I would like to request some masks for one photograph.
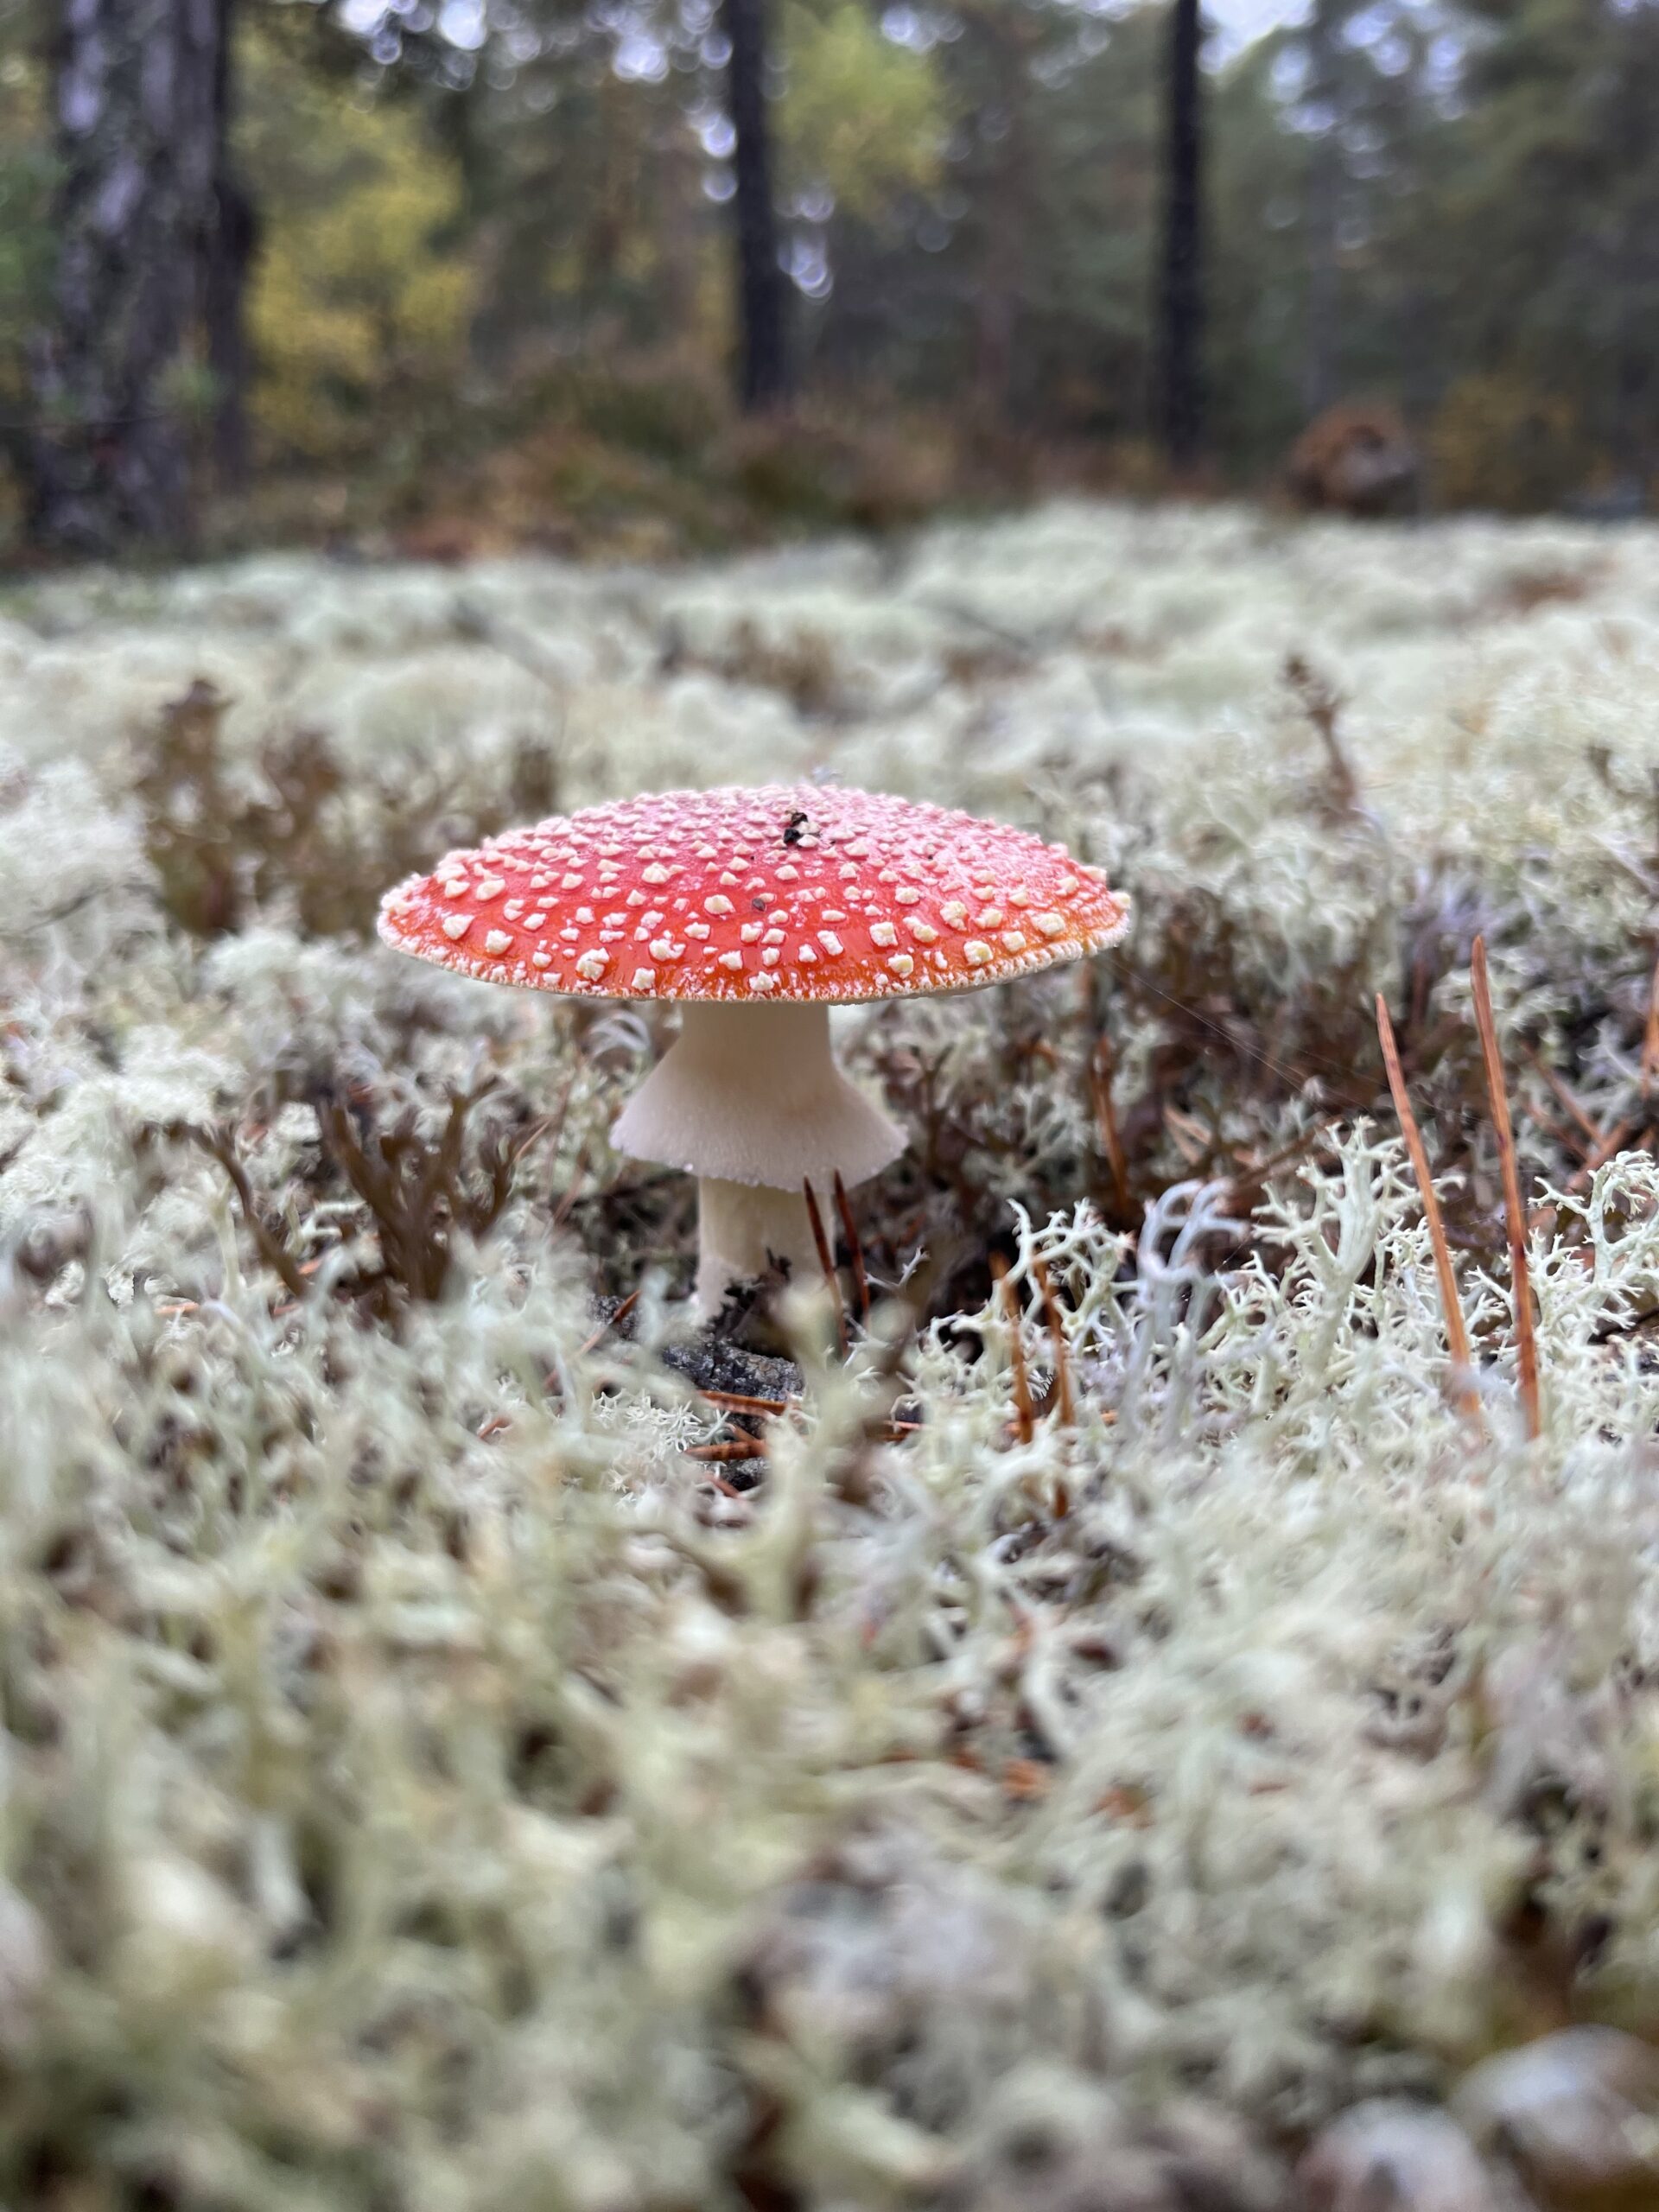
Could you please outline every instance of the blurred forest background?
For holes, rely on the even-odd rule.
[[[454,556],[511,543],[654,555],[719,546],[802,527],[901,524],[943,504],[998,501],[1062,486],[1135,493],[1276,488],[1317,505],[1639,513],[1653,504],[1659,434],[1659,4],[1626,0],[0,0],[0,553],[16,560],[306,538]]]

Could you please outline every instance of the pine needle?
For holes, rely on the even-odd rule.
[[[1075,1423],[1075,1407],[1070,1370],[1069,1351],[1058,1306],[1046,1267],[1041,1260],[1034,1260],[1033,1267],[1033,1278],[1041,1300],[1046,1321],[1054,1346],[1054,1387],[1058,1417],[1061,1427],[1070,1429]]]
[[[747,1436],[736,1439],[690,1446],[684,1454],[687,1458],[702,1464],[728,1464],[750,1460],[766,1456],[766,1446],[763,1439]]]
[[[850,1256],[861,1325],[868,1329],[871,1313],[871,1300],[868,1281],[860,1241],[848,1193],[839,1171],[834,1176],[834,1196],[842,1230]]]
[[[1449,1352],[1459,1409],[1471,1417],[1478,1415],[1478,1399],[1471,1381],[1472,1365],[1467,1334],[1443,1220],[1423,1141],[1406,1086],[1391,1020],[1384,996],[1379,992],[1376,1001],[1378,1033],[1390,1090],[1416,1181],[1433,1248]]]
[[[754,1396],[705,1387],[699,1389],[700,1396],[728,1411],[773,1417],[781,1415],[800,1402],[798,1399]]]
[[[993,1254],[991,1261],[999,1310],[1008,1325],[1016,1437],[1020,1443],[1030,1443],[1034,1433],[1034,1413],[1023,1345],[1019,1301],[1008,1275],[1007,1262],[1001,1254]]]
[[[804,1179],[803,1190],[819,1262],[834,1303],[839,1350],[843,1359],[849,1355],[849,1344],[846,1310],[839,1281],[817,1200],[810,1179]]]
[[[1503,1185],[1510,1254],[1520,1395],[1530,1440],[1541,1434],[1542,1420],[1527,1246],[1527,1217],[1522,1198],[1504,1075],[1491,1000],[1484,937],[1476,936],[1471,950],[1471,983]]]

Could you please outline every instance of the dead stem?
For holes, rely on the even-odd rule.
[[[1383,995],[1380,992],[1376,1000],[1378,1033],[1390,1090],[1416,1181],[1433,1253],[1448,1348],[1459,1410],[1470,1417],[1478,1417],[1478,1398],[1471,1382],[1472,1367],[1467,1335],[1445,1229],[1424,1144],[1406,1086],[1389,1013]]]
[[[842,1357],[846,1359],[849,1348],[849,1335],[845,1305],[817,1200],[810,1179],[804,1179],[803,1189],[816,1248],[823,1276],[834,1302],[838,1345]]]
[[[1103,1028],[1096,1040],[1090,1065],[1090,1083],[1096,1121],[1102,1147],[1109,1165],[1120,1217],[1127,1221],[1130,1211],[1128,1171],[1114,1100],[1115,1053],[1109,1033]]]
[[[1476,936],[1471,950],[1471,983],[1503,1185],[1510,1255],[1520,1394],[1529,1440],[1541,1434],[1541,1409],[1527,1249],[1527,1215],[1522,1204],[1505,1081],[1491,1000],[1484,936]]]
[[[1358,782],[1339,739],[1338,719],[1343,701],[1329,680],[1317,671],[1299,653],[1291,653],[1284,664],[1283,676],[1325,748],[1332,798],[1340,811],[1356,811],[1359,802]]]
[[[249,1179],[228,1131],[216,1128],[202,1128],[190,1131],[195,1141],[219,1162],[231,1182],[247,1226],[265,1263],[276,1274],[296,1302],[307,1295],[307,1281],[283,1241],[268,1228],[257,1209]]]
[[[998,1307],[1008,1327],[1016,1438],[1021,1443],[1029,1443],[1034,1433],[1034,1414],[1022,1339],[1020,1309],[1017,1295],[1008,1276],[1007,1262],[1001,1254],[994,1254],[991,1260]]]
[[[1659,1082],[1659,958],[1656,958],[1649,985],[1649,1000],[1640,1065],[1643,1090],[1645,1097]]]

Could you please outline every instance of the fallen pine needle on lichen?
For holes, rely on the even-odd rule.
[[[1478,1396],[1473,1386],[1470,1345],[1440,1205],[1421,1135],[1406,1086],[1389,1012],[1384,997],[1379,992],[1376,1002],[1378,1033],[1390,1090],[1412,1166],[1430,1236],[1440,1291],[1453,1386],[1460,1410],[1471,1416],[1478,1415]]]
[[[1511,1278],[1511,1292],[1520,1396],[1529,1438],[1536,1440],[1541,1433],[1542,1419],[1528,1249],[1527,1214],[1522,1198],[1504,1074],[1491,999],[1484,937],[1477,934],[1471,950],[1471,984],[1503,1189]]]
[[[723,1390],[709,1385],[699,1388],[698,1395],[731,1412],[772,1416],[782,1414],[801,1402],[798,1399],[761,1397]]]

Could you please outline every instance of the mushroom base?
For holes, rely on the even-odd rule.
[[[695,1300],[700,1313],[709,1319],[718,1312],[733,1284],[762,1276],[776,1263],[785,1265],[792,1281],[812,1281],[818,1277],[819,1262],[803,1193],[705,1177],[698,1182],[700,1248]]]
[[[718,1001],[683,1003],[680,1034],[619,1119],[612,1135],[617,1148],[635,1158],[659,1161],[699,1177],[702,1208],[697,1300],[705,1314],[718,1309],[729,1283],[765,1272],[767,1252],[790,1262],[792,1274],[811,1278],[817,1263],[801,1191],[810,1179],[826,1202],[836,1173],[850,1187],[877,1173],[905,1148],[904,1134],[854,1088],[835,1064],[826,1004],[750,1005]]]

